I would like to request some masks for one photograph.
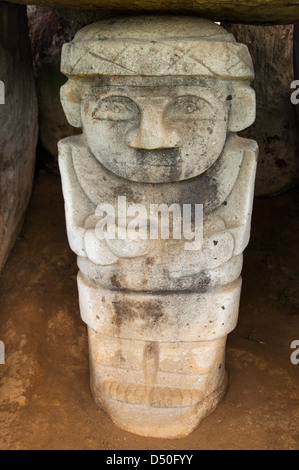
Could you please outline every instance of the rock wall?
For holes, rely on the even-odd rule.
[[[262,26],[225,24],[225,28],[233,33],[239,42],[247,44],[253,59],[256,76],[253,86],[257,96],[257,119],[253,126],[243,133],[245,137],[257,139],[260,148],[260,152],[256,184],[256,195],[266,195],[278,193],[290,187],[299,180],[299,136],[296,118],[296,110],[291,101],[291,84],[294,79],[293,56],[293,26]]]
[[[72,11],[57,10],[39,7],[31,6],[27,8],[34,67],[39,108],[39,137],[42,150],[39,156],[40,165],[53,172],[57,172],[57,163],[58,151],[57,144],[60,139],[80,132],[68,124],[63,111],[60,100],[60,88],[66,81],[66,77],[60,72],[61,49],[63,44],[70,41],[81,27],[108,16],[108,13],[100,12]]]
[[[34,170],[37,135],[37,104],[32,67],[30,45],[28,37],[28,27],[25,7],[2,3],[0,7],[0,80],[5,84],[5,104],[0,104],[0,244],[0,270],[3,265],[15,236],[22,221],[31,194]]]

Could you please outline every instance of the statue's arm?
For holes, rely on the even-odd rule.
[[[226,230],[231,233],[234,239],[234,249],[233,256],[237,256],[243,252],[247,246],[249,241],[251,228],[252,209],[253,203],[258,152],[258,145],[254,140],[242,139],[244,147],[244,156],[238,179],[231,193],[223,205],[215,211],[215,215],[220,216],[224,221],[226,226]]]
[[[62,181],[62,187],[65,203],[65,207],[66,221],[68,237],[71,248],[78,256],[83,257],[87,256],[84,239],[86,231],[85,226],[85,221],[87,217],[95,212],[95,207],[83,191],[78,181],[74,167],[71,146],[65,141],[61,141],[59,144],[59,165]]]
[[[65,203],[65,209],[67,230],[69,242],[72,250],[80,257],[87,257],[94,263],[100,265],[108,265],[113,264],[118,261],[118,257],[110,250],[105,240],[100,240],[96,237],[95,228],[96,221],[95,216],[96,209],[94,205],[86,195],[79,183],[74,166],[72,155],[72,149],[67,139],[59,143],[59,164],[62,181],[62,186]]]
[[[242,254],[249,242],[251,226],[251,218],[254,193],[258,148],[256,142],[249,140],[242,139],[244,147],[244,156],[238,179],[232,191],[227,199],[221,207],[217,209],[204,220],[204,242],[201,250],[197,251],[183,251],[175,257],[175,261],[170,264],[171,276],[182,275],[182,271],[199,272],[205,269],[214,269],[224,264],[232,258]]]

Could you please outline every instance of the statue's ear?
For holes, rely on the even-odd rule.
[[[229,97],[232,101],[229,119],[228,128],[228,132],[238,132],[243,130],[251,126],[254,122],[256,118],[256,96],[254,90],[248,86],[236,86],[233,91],[233,94]]]
[[[66,116],[69,123],[70,124],[75,127],[82,127],[80,104],[81,100],[79,92],[79,85],[73,80],[69,80],[65,85],[61,87],[60,96],[62,105]]]

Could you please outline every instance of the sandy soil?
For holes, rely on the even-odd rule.
[[[41,172],[37,178],[33,196],[23,230],[0,278],[0,339],[6,344],[6,365],[0,365],[0,449],[27,450],[91,449],[124,450],[265,449],[299,449],[299,367],[290,362],[292,340],[299,340],[299,265],[298,261],[299,193],[298,188],[276,198],[256,200],[255,205],[251,243],[246,252],[243,276],[244,282],[238,327],[229,337],[227,351],[227,368],[229,376],[229,389],[222,404],[188,438],[176,440],[142,438],[118,429],[95,403],[90,393],[89,380],[87,334],[79,314],[76,283],[76,261],[68,246],[65,229],[63,204],[59,177]]]

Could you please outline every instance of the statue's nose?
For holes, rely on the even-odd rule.
[[[180,147],[181,144],[179,135],[175,130],[167,128],[163,121],[163,116],[161,116],[157,113],[149,113],[151,112],[142,115],[139,127],[132,130],[127,134],[127,145],[131,147],[131,148],[147,150],[157,150],[175,148]]]

